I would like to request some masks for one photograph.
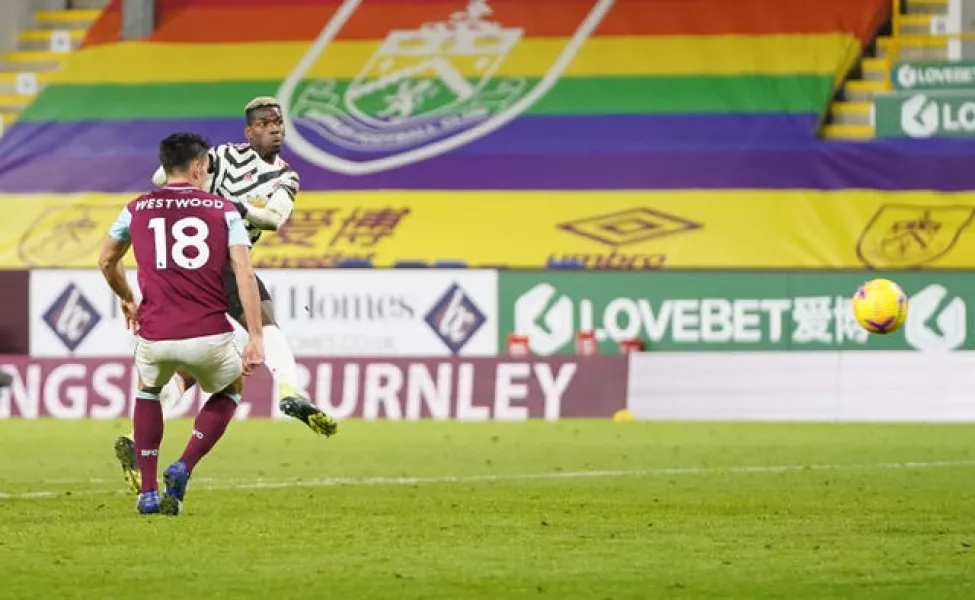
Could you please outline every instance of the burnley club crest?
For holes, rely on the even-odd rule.
[[[277,94],[286,108],[287,143],[294,152],[315,165],[348,175],[368,174],[392,169],[443,154],[495,131],[528,109],[550,89],[611,6],[614,0],[594,0],[590,11],[541,78],[525,77],[506,67],[524,39],[524,28],[491,20],[493,12],[487,0],[471,0],[441,21],[421,23],[414,29],[396,29],[389,31],[352,79],[314,77],[314,72],[331,70],[329,49],[364,0],[345,0]]]

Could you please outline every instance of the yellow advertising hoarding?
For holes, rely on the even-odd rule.
[[[953,268],[975,268],[975,236],[970,227],[975,211],[975,193],[836,191],[731,191],[545,191],[517,192],[387,191],[300,194],[290,221],[281,231],[264,235],[253,253],[258,267],[330,267],[345,259],[367,259],[379,267],[393,266],[400,261],[463,261],[469,266],[544,267],[552,261],[578,261],[590,268]],[[78,194],[74,195],[5,195],[0,200],[17,208],[14,224],[0,233],[0,268],[49,267],[94,268],[98,249],[113,219],[132,196],[113,194]]]

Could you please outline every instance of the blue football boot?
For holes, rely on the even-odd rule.
[[[165,484],[165,494],[161,501],[161,509],[162,513],[174,516],[180,514],[190,475],[189,471],[185,464],[181,461],[177,461],[169,466],[163,473],[163,480]]]
[[[140,493],[138,497],[136,506],[137,512],[144,515],[153,514],[159,514],[161,511],[161,498],[159,493],[156,489],[145,493]]]

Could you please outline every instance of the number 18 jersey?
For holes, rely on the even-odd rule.
[[[128,204],[111,227],[110,234],[114,239],[131,242],[137,265],[137,277],[142,299],[139,309],[139,336],[147,340],[180,340],[234,331],[225,315],[228,309],[224,289],[223,276],[229,260],[229,248],[236,245],[250,246],[249,239],[242,219],[232,203],[220,197],[190,186],[170,185],[141,196]]]

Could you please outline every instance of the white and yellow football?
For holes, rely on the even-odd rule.
[[[892,281],[885,279],[875,279],[865,283],[858,289],[853,298],[853,313],[860,326],[871,333],[882,335],[893,333],[902,327],[907,319],[908,311],[908,300],[906,295],[900,287]]]

